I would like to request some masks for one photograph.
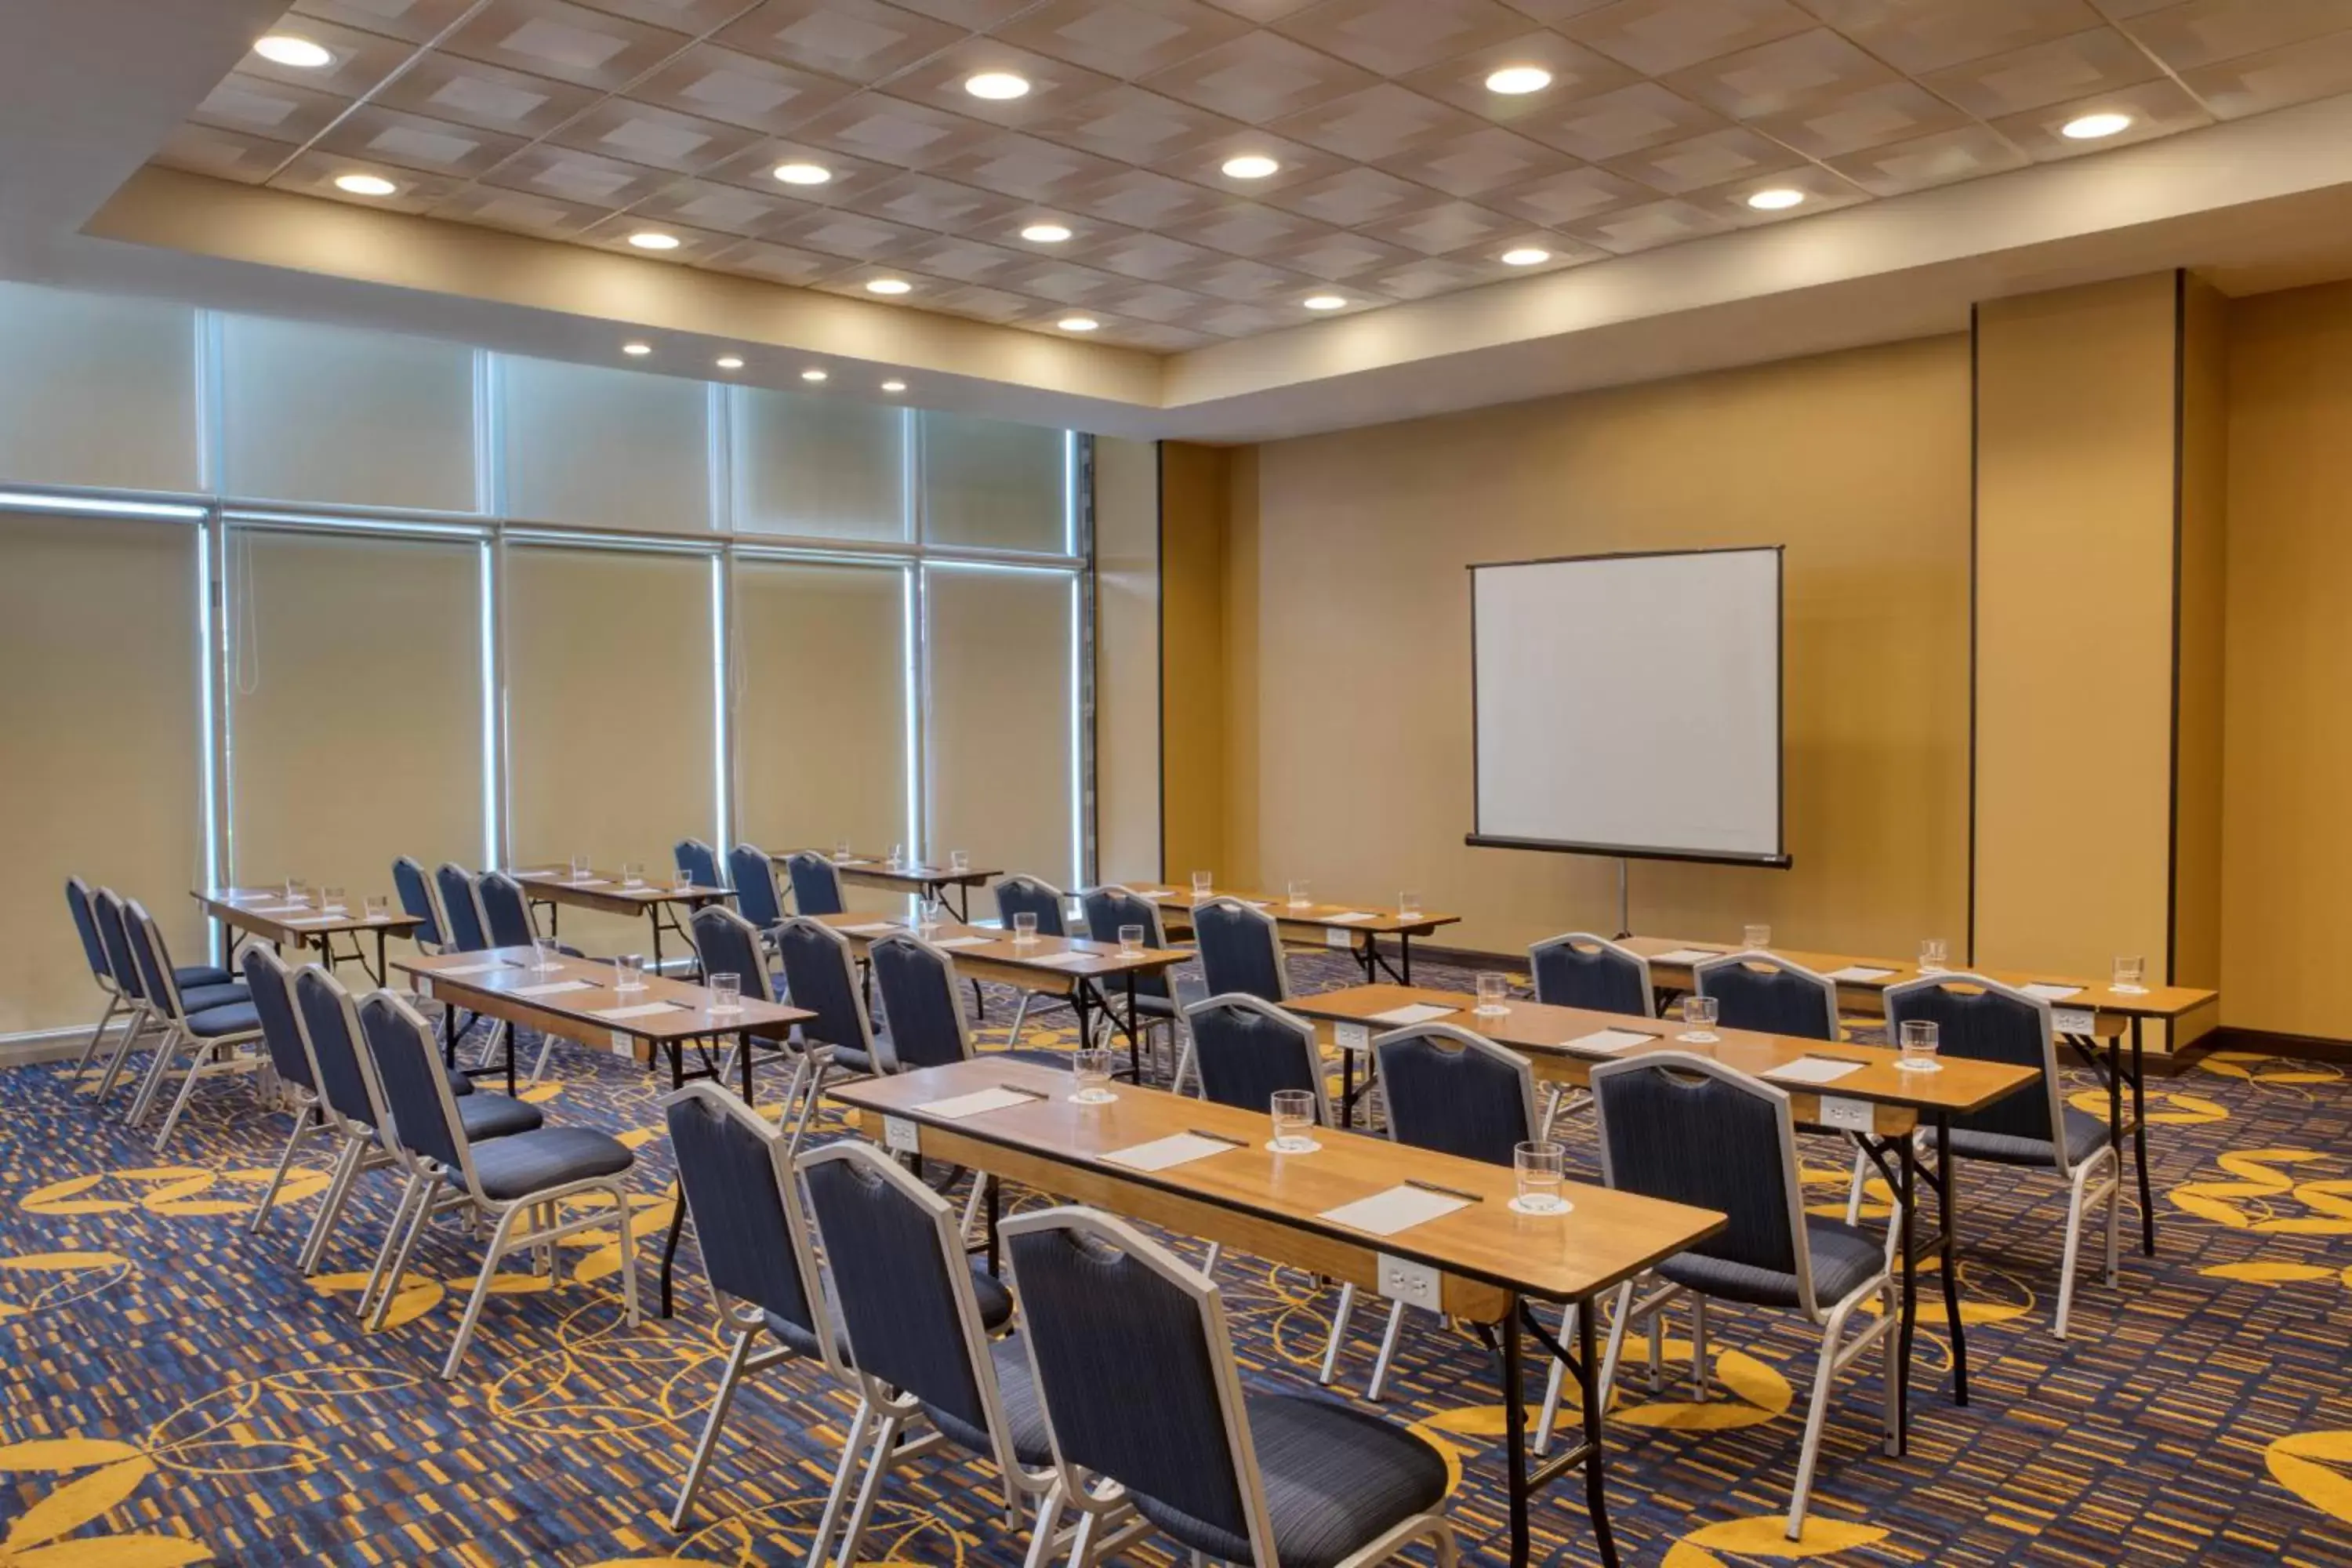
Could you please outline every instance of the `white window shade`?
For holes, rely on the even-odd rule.
[[[692,533],[710,531],[708,386],[681,378],[496,355],[506,467],[505,512],[510,517],[567,525]]]
[[[933,565],[924,568],[928,693],[924,715],[928,814],[926,854],[968,850],[977,863],[1038,876],[1069,889],[1079,884],[1075,671],[1077,585],[1072,573]]]
[[[929,411],[921,416],[922,507],[925,539],[932,544],[1071,554],[1070,508],[1072,439],[1066,432]]]
[[[733,525],[738,531],[825,538],[903,542],[907,536],[905,435],[908,416],[898,407],[748,387],[730,389],[734,489]]]
[[[0,287],[0,480],[17,486],[51,484],[193,492],[205,488],[198,455],[196,312],[188,307],[127,297],[80,294],[11,283]]]
[[[236,498],[454,511],[475,510],[475,350],[463,344],[295,321],[231,316],[222,321],[224,492]]]

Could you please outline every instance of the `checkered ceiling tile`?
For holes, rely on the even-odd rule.
[[[1165,353],[1301,322],[1310,293],[1367,310],[2098,151],[2352,90],[2352,0],[299,0],[280,29],[319,44],[330,59],[307,69],[249,56],[160,151],[156,162],[212,175],[858,296],[883,276],[908,281],[901,304],[1045,331],[1075,308],[1101,321],[1097,339]],[[1486,79],[1507,66],[1540,66],[1550,84],[1517,97],[1490,91]],[[2109,139],[2072,140],[2062,128],[2094,112],[2131,118]],[[986,71],[1025,79],[1025,95],[989,100],[964,89]],[[1261,179],[1229,178],[1223,164],[1252,153],[1279,165]],[[388,196],[348,194],[335,181],[357,174],[392,184]],[[784,163],[826,170],[822,184],[779,181]],[[646,229],[679,242],[657,252],[629,246]],[[1751,206],[1764,191],[1801,195],[1794,205]],[[1039,225],[1069,231],[1057,241],[1023,237]]]

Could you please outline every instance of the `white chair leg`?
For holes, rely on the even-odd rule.
[[[2067,1338],[2079,1246],[2086,1183],[2091,1168],[2088,1164],[2077,1168],[2071,1184],[2063,1252],[2061,1283],[2053,1326],[2054,1336],[2062,1340]]]
[[[1596,1384],[1596,1396],[1605,1413],[1609,1405],[1624,1338],[1631,1320],[1633,1296],[1633,1282],[1630,1280],[1618,1287],[1600,1377]]]
[[[853,1568],[882,1484],[895,1455],[898,1437],[906,1421],[904,1416],[886,1414],[879,1425],[879,1432],[868,1456],[866,1474],[843,1531],[842,1544],[836,1558],[837,1568]]]
[[[1350,1283],[1344,1286],[1335,1313],[1328,1344],[1318,1380],[1327,1386],[1334,1381],[1337,1362],[1346,1337],[1356,1297],[1357,1287]]]
[[[1801,1539],[1830,1393],[1834,1380],[1837,1352],[1850,1308],[1843,1306],[1832,1313],[1823,1332],[1785,1535],[1791,1542]]]
[[[960,1235],[967,1243],[973,1239],[983,1212],[983,1205],[991,1178],[986,1173],[975,1171],[960,1221]]]
[[[110,992],[105,1012],[81,1050],[76,1063],[77,1073],[86,1068],[122,1003],[120,997]]]
[[[501,1215],[487,1247],[481,1269],[440,1374],[444,1381],[453,1380],[459,1362],[472,1337],[492,1284],[497,1267],[508,1248],[509,1237],[519,1217],[527,1214],[526,1205],[511,1203]]]
[[[417,1242],[433,1217],[433,1176],[422,1174],[412,1178],[411,1188],[377,1258],[370,1285],[381,1282],[380,1295],[363,1289],[360,1315],[371,1332],[382,1331],[387,1318],[391,1302],[397,1297]]]
[[[152,1144],[155,1152],[161,1154],[171,1134],[191,1102],[197,1085],[207,1074],[208,1059],[217,1047],[199,1041],[190,1057],[180,1089],[168,1111]]]
[[[1864,1199],[1869,1157],[1858,1146],[1853,1158],[1845,1223],[1850,1226],[1859,1225],[1861,1208]]]
[[[869,1402],[861,1396],[845,1440],[833,1481],[804,1563],[804,1568],[820,1568],[837,1527],[856,1467],[857,1459],[875,1415]]]
[[[144,1121],[168,1076],[178,1055],[183,1031],[176,1023],[168,1026],[153,1052],[125,1120],[125,1125],[134,1127]]]
[[[625,1187],[616,1181],[611,1188],[615,1208],[615,1228],[617,1232],[621,1278],[626,1324],[633,1328],[638,1326],[642,1321],[639,1295],[634,1221]],[[551,1228],[559,1217],[554,1204],[548,1206]],[[555,1271],[554,1243],[550,1242],[550,1274]]]
[[[1196,1078],[1193,1047],[1189,1036],[1182,1043],[1171,1087],[1172,1092],[1179,1095],[1185,1094],[1187,1080]]]
[[[1065,1494],[1062,1483],[1057,1478],[1040,1500],[1030,1545],[1024,1562],[1024,1568],[1045,1568],[1053,1559],[1053,1542],[1065,1509]]]
[[[1563,1394],[1566,1363],[1552,1356],[1533,1447],[1535,1457],[1541,1458],[1548,1453]],[[1574,1342],[1577,1321],[1577,1306],[1571,1302],[1562,1308],[1556,1336],[1563,1347]]]
[[[248,1225],[248,1234],[257,1234],[271,1210],[278,1194],[281,1189],[297,1151],[310,1134],[317,1110],[315,1103],[305,1103],[297,1112],[290,1134],[276,1170]]]
[[[1222,1257],[1222,1243],[1212,1242],[1209,1246],[1202,1266],[1202,1273],[1207,1276],[1213,1277]]]
[[[1007,1035],[1007,1047],[1017,1044],[1028,1013],[1032,998],[1030,993],[1023,992],[1020,996],[1015,1016]]]
[[[2107,1191],[2105,1277],[2107,1285],[2113,1289],[2119,1284],[2119,1209],[2123,1181],[2123,1167],[2119,1152],[2115,1161]]]
[[[347,1136],[337,1158],[328,1189],[320,1210],[298,1256],[298,1270],[305,1279],[315,1271],[330,1235],[347,1201],[350,1191],[369,1146],[363,1136]]]
[[[541,1081],[558,1041],[558,1037],[551,1032],[542,1032],[542,1044],[528,1079],[529,1083],[535,1086]]]
[[[101,1103],[109,1097],[120,1080],[133,1051],[138,1038],[148,1024],[151,1016],[144,1005],[133,1005],[122,1032],[112,1050],[109,1053],[106,1070],[95,1097],[95,1102]]]
[[[1371,1378],[1366,1388],[1365,1397],[1374,1403],[1381,1400],[1402,1328],[1406,1309],[1405,1304],[1400,1301],[1393,1304]]]
[[[737,1333],[709,1413],[696,1446],[669,1520],[669,1528],[675,1532],[684,1532],[696,1493],[705,1475],[718,1435],[743,1373],[758,1330],[742,1330]]]

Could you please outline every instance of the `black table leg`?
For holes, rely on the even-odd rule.
[[[1136,975],[1131,966],[1126,973],[1124,978],[1127,1008],[1126,1029],[1129,1045],[1132,1081],[1139,1087],[1143,1082],[1140,1061],[1139,1022]]]
[[[1399,932],[1399,946],[1401,968],[1401,983],[1408,986],[1412,985],[1412,936],[1410,932]]]
[[[1938,1243],[1942,1280],[1954,1368],[1954,1400],[1961,1407],[1969,1404],[1967,1354],[1957,1275],[1957,1239],[1958,1219],[1957,1168],[1950,1149],[1950,1124],[1948,1113],[1938,1113],[1935,1119],[1939,1231]]]
[[[660,1316],[666,1320],[673,1315],[673,1281],[674,1261],[687,1209],[680,1184],[673,1181],[672,1191],[676,1205],[664,1245],[659,1276]]]
[[[652,942],[652,971],[657,976],[663,974],[662,924],[659,904],[650,907],[649,919]]]
[[[1340,1048],[1342,1062],[1342,1093],[1338,1113],[1340,1128],[1352,1128],[1355,1096],[1354,1070],[1356,1053],[1343,1045]]]
[[[2144,1101],[2144,1074],[2143,1020],[2136,1015],[2131,1021],[2131,1077],[2135,1152],[2142,1222],[2144,1256],[2155,1257],[2157,1249],[2147,1143],[2147,1119]]]
[[[456,1067],[457,1035],[456,1025],[457,1010],[453,1003],[444,1000],[444,1046],[445,1066],[452,1069]]]
[[[508,1022],[504,1026],[506,1043],[505,1064],[506,1092],[510,1099],[517,1095],[517,1058],[520,1030],[519,1026]]]
[[[1510,1562],[1514,1568],[1525,1568],[1530,1560],[1529,1484],[1525,1418],[1519,1297],[1513,1292],[1506,1296],[1503,1321],[1497,1327],[1501,1343],[1501,1390],[1505,1416],[1505,1441],[1510,1536]]]
[[[1587,1452],[1584,1462],[1588,1510],[1602,1563],[1613,1568],[1618,1560],[1608,1517],[1604,1492],[1602,1396],[1598,1385],[1599,1359],[1596,1353],[1596,1323],[1597,1299],[1590,1299],[1579,1305],[1577,1373],[1583,1415],[1584,1440]]]
[[[673,1037],[667,1044],[671,1072],[673,1091],[682,1089],[684,1084],[683,1052],[683,1041]]]
[[[987,1192],[985,1200],[987,1266],[992,1277],[1001,1272],[999,1225],[1001,1215],[1002,1181],[975,1172],[975,1179],[987,1181]]]
[[[749,1029],[740,1033],[738,1037],[742,1094],[747,1105],[756,1103],[753,1089],[753,1065],[752,1061],[753,1037]]]
[[[1363,934],[1362,944],[1354,953],[1363,972],[1365,984],[1376,984],[1378,961],[1376,949],[1377,939],[1374,933],[1368,931]]]

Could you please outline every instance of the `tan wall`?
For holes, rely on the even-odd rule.
[[[1226,837],[1226,797],[1236,770],[1229,768],[1226,741],[1228,716],[1226,593],[1230,452],[1171,441],[1162,444],[1160,469],[1162,667],[1162,874],[1180,877],[1194,868],[1222,869]]]
[[[1761,919],[1787,943],[1907,952],[1927,933],[1960,938],[1967,899],[1969,345],[1958,336],[1265,446],[1234,456],[1227,651],[1234,685],[1225,873],[1266,883],[1303,876],[1334,900],[1385,900],[1407,886],[1468,918],[1448,941],[1507,952],[1559,931],[1614,921],[1615,868],[1603,859],[1466,848],[1473,807],[1467,566],[1471,562],[1625,549],[1786,543],[1789,871],[1636,862],[1633,922],[1643,931],[1724,938]],[[1639,649],[1629,649],[1620,678],[1640,679]],[[1178,606],[1171,548],[1171,626]]]
[[[2228,396],[2230,302],[2212,288],[2191,279],[2184,297],[2179,575],[2177,792],[2174,879],[2173,979],[2181,984],[2215,988],[2222,984],[2224,835],[2226,572],[2229,468]],[[2221,1023],[2217,1009],[2209,1009],[2188,1025],[2185,1040]]]
[[[1152,880],[1160,874],[1160,709],[1159,546],[1160,521],[1158,446],[1151,442],[1097,437],[1094,444],[1095,540],[1096,543],[1095,778],[1096,876],[1101,881]]]

